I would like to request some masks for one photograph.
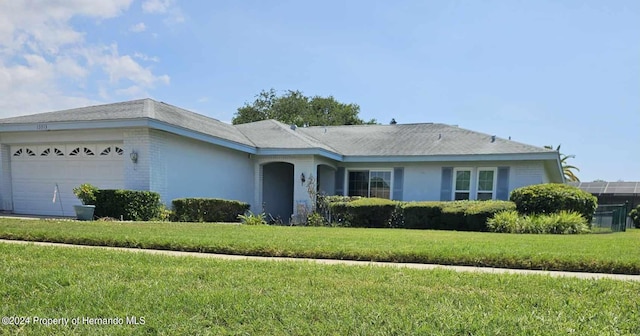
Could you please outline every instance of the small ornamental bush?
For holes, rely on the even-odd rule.
[[[98,188],[90,184],[86,183],[73,189],[74,195],[81,201],[83,205],[96,205],[96,195],[98,192]]]
[[[249,210],[250,205],[246,203],[238,201],[212,198],[183,198],[172,200],[173,211],[174,211],[172,220],[182,222],[239,222],[239,215],[242,215]]]
[[[512,191],[510,198],[516,205],[516,208],[519,213],[527,215],[532,214],[546,214],[557,213],[563,210],[578,212],[590,223],[597,206],[597,198],[589,193],[582,190],[576,187],[562,184],[556,184],[548,183],[528,186],[516,189]]]
[[[487,226],[488,230],[492,232],[505,233],[514,233],[521,232],[522,218],[518,212],[513,210],[497,212],[494,216],[487,221]]]
[[[497,213],[487,221],[487,226],[490,232],[513,233],[530,233],[539,234],[543,233],[552,234],[577,234],[590,232],[589,226],[585,218],[580,214],[576,212],[560,211],[559,213],[545,214],[520,215],[517,211],[504,211]]]
[[[640,206],[639,204],[636,208],[631,210],[629,214],[629,217],[632,219],[633,223],[636,228],[640,228]]]
[[[571,211],[560,211],[559,213],[549,214],[549,233],[556,234],[575,234],[586,233],[590,232],[589,224],[583,216],[579,213]]]
[[[307,216],[306,223],[307,226],[328,226],[329,224],[322,215],[317,212],[312,212]]]
[[[258,214],[256,215],[249,211],[247,211],[247,213],[243,215],[238,215],[238,219],[240,220],[242,224],[247,225],[266,225],[267,223],[265,219],[265,215],[264,213]]]

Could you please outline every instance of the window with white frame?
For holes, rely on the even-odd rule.
[[[495,189],[496,177],[497,173],[495,168],[479,168],[477,175],[477,200],[490,200],[494,199],[495,193]]]
[[[348,172],[348,195],[351,196],[374,197],[390,199],[391,197],[391,171],[377,170],[356,170]]]
[[[453,200],[494,200],[496,195],[497,172],[497,168],[493,167],[483,168],[484,167],[474,168],[455,168],[453,178]]]
[[[469,200],[471,193],[471,176],[472,176],[470,168],[458,168],[454,170],[454,200]]]

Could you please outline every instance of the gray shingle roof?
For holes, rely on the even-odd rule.
[[[152,109],[155,113],[152,118],[174,125],[209,135],[228,140],[238,143],[250,146],[254,146],[252,142],[245,136],[234,126],[209,117],[180,108],[164,103],[157,102],[149,99],[153,104],[154,108]]]
[[[219,121],[175,106],[149,99],[137,100],[58,111],[1,119],[0,124],[14,124],[87,121],[130,120],[145,118],[156,120],[208,135],[250,146],[254,146],[238,129],[231,125]]]
[[[0,125],[61,122],[150,119],[218,138],[256,148],[281,149],[320,149],[346,156],[408,156],[542,153],[554,151],[499,138],[494,141],[489,135],[443,124],[424,123],[420,124],[337,126],[319,127],[299,127],[293,130],[287,125],[274,120],[268,120],[234,126],[181,108],[150,99],[141,99],[132,101],[87,107],[2,119]]]
[[[300,128],[292,129],[290,125],[284,124],[275,120],[266,120],[251,123],[236,125],[235,127],[239,130],[259,148],[299,149],[314,148],[319,148],[338,153],[333,149],[319,141],[300,132]]]
[[[0,124],[42,123],[66,121],[85,121],[108,120],[131,119],[145,117],[144,112],[144,104],[147,99],[138,100],[108,104],[84,107],[58,111],[50,112],[0,119]]]
[[[328,145],[344,155],[357,156],[391,156],[454,155],[485,154],[504,154],[554,152],[547,149],[498,138],[492,141],[492,136],[444,124],[423,123],[420,124],[370,125],[318,127],[299,128],[299,132],[314,138]]]

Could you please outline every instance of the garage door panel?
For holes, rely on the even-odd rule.
[[[83,183],[90,183],[102,189],[118,189],[124,187],[124,165],[123,156],[114,151],[116,146],[121,148],[122,144],[99,144],[85,145],[81,144],[65,145],[54,145],[24,146],[18,146],[12,147],[12,153],[18,152],[22,148],[22,155],[11,157],[11,162],[14,212],[22,214],[57,215],[74,216],[73,206],[80,203],[73,193],[73,188]],[[96,151],[98,147],[104,149],[109,147],[113,149],[106,155],[99,155]],[[58,187],[56,203],[52,202],[56,183]],[[27,149],[38,154],[33,156],[26,155]],[[67,154],[76,149],[76,155],[70,156]]]

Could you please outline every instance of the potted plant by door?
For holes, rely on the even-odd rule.
[[[93,220],[94,210],[95,212],[96,193],[98,192],[98,188],[90,184],[86,183],[72,189],[77,198],[81,201],[83,205],[74,205],[74,210],[75,210],[77,219],[86,221]]]

